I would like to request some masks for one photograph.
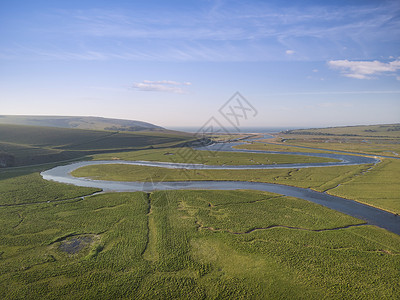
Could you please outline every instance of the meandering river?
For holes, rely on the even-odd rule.
[[[229,165],[211,165],[176,163],[140,161],[84,161],[56,167],[41,173],[43,179],[80,186],[100,188],[105,191],[124,192],[132,192],[139,191],[150,192],[156,190],[198,189],[217,190],[229,190],[244,189],[265,191],[298,198],[310,201],[366,221],[369,224],[383,228],[400,235],[400,216],[351,200],[307,189],[277,184],[241,181],[189,181],[167,182],[127,182],[96,180],[74,177],[70,174],[72,171],[84,166],[104,164],[119,164],[140,165],[144,166],[181,169],[272,169],[322,167],[367,164],[376,164],[380,159],[369,157],[351,155],[328,153],[284,152],[270,151],[261,151],[231,148],[242,143],[234,143],[219,143],[195,149],[199,150],[247,152],[252,153],[267,153],[301,155],[336,159],[338,162],[265,165],[241,165],[237,166]]]

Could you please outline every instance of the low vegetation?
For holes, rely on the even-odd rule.
[[[310,163],[332,162],[337,160],[333,159],[298,155],[272,154],[229,152],[203,151],[190,149],[192,148],[183,147],[181,148],[169,148],[146,150],[126,152],[101,154],[93,156],[93,159],[98,160],[128,160],[132,161],[136,160],[151,161],[173,162],[176,163],[187,163],[211,165],[247,165],[270,164]]]
[[[291,130],[279,134],[280,140],[289,145],[327,149],[341,151],[350,151],[376,155],[382,155],[395,157],[399,157],[400,153],[400,124],[392,124],[390,125],[353,126],[347,127],[340,127],[317,129]]]
[[[367,170],[358,176],[354,176],[349,180],[341,182],[336,188],[329,190],[329,193],[335,195],[352,199],[398,214],[400,214],[400,160],[392,159],[384,159],[383,162]]]
[[[340,136],[345,136],[352,137],[350,136],[375,137],[393,137],[400,138],[400,124],[385,124],[383,125],[369,125],[351,126],[320,128],[306,129],[288,130],[283,133],[288,134],[313,135]]]
[[[31,168],[8,170],[0,171],[0,206],[9,206],[26,204],[39,203],[50,201],[59,201],[65,199],[72,199],[98,192],[102,190],[100,189],[72,186],[45,180],[40,176],[39,171],[44,169],[43,167],[41,168]]]
[[[0,299],[63,299],[67,298],[94,299],[318,299],[395,299],[399,296],[400,236],[367,224],[363,221],[303,200],[270,193],[253,191],[173,191],[146,193],[97,193],[99,189],[78,187],[43,180],[38,172],[57,164],[30,167],[0,169]],[[48,130],[7,125],[0,125],[0,163],[14,160],[14,164],[28,164],[75,158],[90,154],[87,159],[153,160],[213,164],[247,164],[309,162],[313,158],[300,156],[233,153],[200,153],[174,147],[191,139],[154,132],[137,134],[52,128]],[[387,158],[377,165],[346,166],[319,168],[260,170],[186,170],[120,165],[89,166],[74,171],[74,175],[110,180],[146,181],[201,180],[242,180],[285,184],[308,188],[356,200],[400,214],[399,178],[400,160]],[[293,151],[292,145],[308,145],[316,148],[335,143],[319,141],[301,142],[293,132],[291,139],[279,144],[256,143],[242,146],[260,150]],[[394,129],[385,138],[378,129],[368,127],[369,140],[396,141]],[[361,142],[364,138],[351,131],[351,137],[364,152],[373,153],[372,143]],[[340,136],[308,134],[301,137],[324,138],[347,138]],[[395,152],[396,143],[382,143],[383,147]],[[350,143],[339,143],[344,150]],[[299,153],[310,149],[295,148]],[[181,151],[193,155],[187,158]]]
[[[128,181],[171,181],[194,180],[223,180],[265,182],[284,184],[296,186],[304,188],[311,188],[320,191],[324,191],[336,187],[338,183],[348,180],[366,171],[371,165],[330,167],[322,168],[287,169],[253,170],[201,170],[169,169],[157,167],[138,166],[115,164],[108,164],[106,165],[93,165],[80,168],[72,172],[72,175],[79,177],[86,177],[103,180]]]
[[[400,237],[375,227],[363,225],[361,221],[309,202],[268,193],[251,191],[170,191],[150,193],[111,193],[88,197],[83,201],[68,201],[57,203],[0,208],[0,267],[0,298],[5,299],[69,298],[140,299],[218,299],[337,298],[394,299],[400,292],[398,282],[398,270],[400,266]],[[67,253],[64,246],[75,240],[85,241],[79,251]]]

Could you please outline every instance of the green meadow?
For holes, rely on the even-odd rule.
[[[183,163],[190,163],[210,165],[246,165],[269,164],[309,163],[331,162],[339,160],[326,158],[306,156],[281,154],[269,154],[230,152],[225,152],[193,150],[193,149],[186,147],[180,148],[168,148],[125,152],[98,154],[93,156],[93,160],[132,160],[157,161]]]
[[[275,141],[280,141],[284,144],[317,148],[322,149],[327,149],[341,151],[346,151],[359,152],[372,155],[382,155],[395,157],[399,157],[400,153],[400,124],[390,124],[386,125],[354,126],[316,129],[311,129],[291,130],[287,132],[279,133]]]
[[[100,180],[131,181],[172,181],[195,180],[230,180],[277,183],[312,189],[351,199],[399,214],[400,210],[400,179],[398,175],[400,171],[400,160],[385,159],[384,161],[375,165],[346,166],[319,168],[289,169],[254,170],[194,170],[170,169],[155,167],[124,165],[115,164],[86,166],[71,172],[76,177],[87,177]]]
[[[68,298],[93,299],[274,299],[280,298],[301,299],[394,299],[400,292],[398,273],[400,265],[400,237],[372,226],[363,225],[362,221],[306,201],[264,192],[246,191],[170,191],[150,193],[110,193],[87,197],[83,200],[69,200],[62,202],[9,207],[0,207],[0,254],[0,298],[5,299],[64,299]],[[71,247],[75,242],[79,247]]]
[[[246,164],[271,164],[330,161],[322,158],[288,155],[195,151],[177,147],[190,139],[186,136],[154,132],[125,133],[58,128],[40,131],[38,127],[10,127],[8,131],[0,124],[0,152],[14,155],[16,164],[23,167],[0,169],[0,299],[279,299],[396,299],[400,293],[400,236],[367,224],[363,221],[307,201],[266,192],[248,191],[175,191],[144,193],[98,193],[100,189],[79,187],[43,180],[39,172],[60,164],[60,160],[79,159],[141,160],[229,165]],[[295,169],[255,170],[186,170],[112,164],[75,169],[73,175],[109,180],[138,181],[215,180],[240,180],[277,183],[312,189],[352,199],[400,214],[400,160],[386,158],[374,165]],[[303,141],[316,135],[303,135],[304,139],[275,144],[255,143],[239,146],[260,150],[293,151],[311,151],[290,146],[304,143],[317,146],[330,143]],[[28,167],[22,165],[37,164],[41,165]],[[396,145],[387,143],[391,149]]]
[[[23,169],[9,170],[0,172],[0,206],[30,204],[51,201],[58,201],[67,199],[71,199],[101,191],[100,189],[73,186],[44,180],[39,173],[40,168],[27,168]]]

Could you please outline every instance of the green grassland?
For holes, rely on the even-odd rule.
[[[0,115],[0,124],[28,125],[33,126],[58,127],[61,128],[74,128],[96,130],[107,130],[107,128],[117,128],[122,131],[163,131],[167,131],[166,129],[149,123],[131,120],[115,119],[96,117],[65,116],[48,116]]]
[[[305,129],[291,130],[284,132],[288,134],[313,135],[318,135],[343,136],[356,136],[379,137],[391,137],[400,138],[400,124],[387,124],[383,125],[371,125],[349,126],[337,127],[321,128]]]
[[[390,159],[384,159],[383,162],[368,170],[363,174],[359,176],[356,176],[347,181],[342,182],[339,186],[329,191],[329,193],[335,195],[352,199],[386,210],[399,214],[400,214],[400,160]]]
[[[88,197],[81,201],[70,201],[11,207],[0,207],[0,298],[5,299],[95,299],[322,299],[395,299],[400,292],[398,279],[400,264],[400,237],[373,226],[361,225],[362,221],[306,201],[264,192],[246,191],[171,191],[150,193],[111,193]],[[85,239],[86,243],[76,253],[68,253],[63,249],[72,241]]]
[[[398,125],[386,125],[364,126],[344,127],[352,131],[343,131],[345,128],[338,128],[316,129],[311,130],[314,134],[305,135],[300,133],[310,130],[295,130],[290,134],[280,134],[280,137],[284,139],[285,143],[268,143],[250,143],[237,146],[237,148],[244,149],[259,150],[282,151],[315,152],[325,152],[322,150],[315,150],[293,147],[294,146],[302,146],[343,151],[358,152],[374,155],[381,155],[397,157],[400,152],[400,141],[398,127]],[[365,172],[361,172],[357,176],[341,178],[335,182],[340,186],[330,186],[329,182],[325,185],[323,185],[330,194],[352,199],[398,214],[400,213],[400,160],[385,158],[382,163],[373,166]],[[389,132],[392,136],[390,139],[378,136]],[[318,134],[322,132],[336,135],[327,137]],[[343,136],[347,132],[357,136]],[[365,136],[372,133],[376,135],[372,138]]]
[[[57,164],[0,169],[0,299],[275,299],[396,299],[400,293],[400,237],[377,227],[365,225],[363,221],[303,200],[259,191],[176,191],[145,193],[105,193],[93,195],[98,189],[78,187],[43,180],[38,172]],[[87,159],[151,160],[213,164],[244,164],[300,162],[296,156],[235,153],[204,153],[200,155],[174,147],[191,139],[186,136],[153,132],[122,133],[113,131],[103,131],[0,125],[0,153],[11,153],[21,165],[75,158],[90,154]],[[273,170],[186,170],[120,165],[91,166],[74,170],[74,175],[99,179],[135,181],[211,180],[242,180],[285,184],[322,191],[358,201],[400,214],[400,160],[383,159],[381,163],[370,165]],[[388,127],[378,129],[368,127],[369,140],[375,140],[377,147],[381,144],[394,152],[397,138]],[[242,146],[262,150],[303,151],[289,146],[300,144],[295,134],[287,134],[292,138],[284,143],[274,145],[257,143]],[[350,138],[357,144],[371,146],[353,131],[351,136],[339,136],[303,134],[304,138],[341,139]],[[303,143],[318,148],[329,144],[320,139]],[[346,150],[350,143],[338,143]]]
[[[302,163],[313,163],[339,161],[338,160],[325,158],[294,155],[266,154],[250,153],[228,152],[204,151],[198,150],[194,150],[190,148],[183,147],[181,148],[168,148],[136,151],[116,153],[109,153],[94,155],[92,159],[99,160],[108,160],[112,159],[131,160],[157,161],[183,163],[191,163],[211,165],[245,165],[268,164]]]
[[[377,138],[365,140],[366,139],[350,139],[346,138],[327,139],[323,137],[310,138],[309,136],[295,136],[295,138],[285,140],[285,144],[297,146],[308,147],[333,150],[340,151],[346,151],[369,154],[370,155],[379,155],[396,157],[400,157],[400,139],[377,139]],[[295,149],[301,149],[296,147]]]
[[[246,134],[211,134],[206,136],[215,142],[225,142],[234,140],[238,140],[243,139],[250,136],[252,137],[256,137],[256,135]]]
[[[101,180],[128,181],[171,181],[194,180],[225,180],[263,182],[267,182],[291,185],[306,188],[312,188],[318,191],[324,191],[332,188],[343,181],[348,180],[360,174],[368,169],[369,165],[316,168],[290,169],[252,170],[202,170],[170,169],[158,167],[154,167],[114,164],[108,164],[106,165],[95,165],[82,167],[72,172],[72,175],[78,177],[84,177]]]
[[[74,159],[96,153],[111,152],[164,147],[173,147],[180,144],[194,140],[192,136],[177,134],[158,132],[140,132],[130,133],[114,131],[102,131],[45,127],[0,124],[0,166],[2,166],[2,157],[7,157],[11,155],[13,159],[6,162],[3,166],[20,166],[29,165]]]
[[[342,127],[315,129],[292,130],[287,132],[279,133],[277,141],[284,141],[284,144],[334,150],[358,152],[375,155],[381,155],[399,157],[400,153],[400,124],[392,124],[390,125],[382,125],[360,126]]]
[[[361,139],[331,139],[327,140],[325,137],[315,138],[311,138],[308,136],[296,136],[296,138],[290,139],[285,139],[285,143],[272,143],[268,140],[240,145],[234,147],[239,149],[262,150],[270,151],[309,152],[321,153],[325,152],[324,149],[335,151],[342,151],[362,153],[368,155],[381,156],[379,155],[394,157],[400,157],[400,139],[393,139],[389,141],[380,139],[370,140],[366,142]],[[302,147],[307,147],[320,149],[320,150],[301,148]]]
[[[400,179],[398,175],[400,168],[400,161],[388,159],[376,165],[344,166],[320,168],[288,169],[254,170],[196,170],[170,169],[155,167],[124,165],[115,164],[86,166],[72,172],[73,176],[104,180],[127,181],[172,181],[195,180],[233,180],[275,183],[313,189],[317,191],[324,192],[354,200],[396,213],[400,213]]]
[[[260,140],[255,142],[247,142],[247,143],[235,146],[232,148],[241,149],[256,150],[267,151],[271,151],[292,152],[304,152],[311,153],[309,152],[316,153],[326,153],[326,151],[322,150],[316,150],[294,147],[285,143],[279,143],[271,142],[271,140],[264,140]]]
[[[39,171],[44,169],[38,168],[23,168],[25,169],[4,170],[0,172],[0,206],[17,205],[51,201],[57,201],[65,199],[71,199],[101,191],[100,189],[73,186],[45,180],[40,176]]]

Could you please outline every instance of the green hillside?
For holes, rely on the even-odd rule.
[[[159,126],[154,125],[150,123],[140,121],[132,120],[115,119],[98,117],[65,116],[24,116],[4,115],[0,115],[0,124],[28,125],[37,126],[84,129],[99,130],[137,131],[164,131],[165,129]]]
[[[127,132],[111,131],[89,130],[33,126],[0,124],[0,167],[4,167],[28,165],[68,160],[91,154],[108,152],[165,147],[172,147],[193,140],[193,136],[174,133],[156,132],[147,132],[143,131],[131,133]]]

